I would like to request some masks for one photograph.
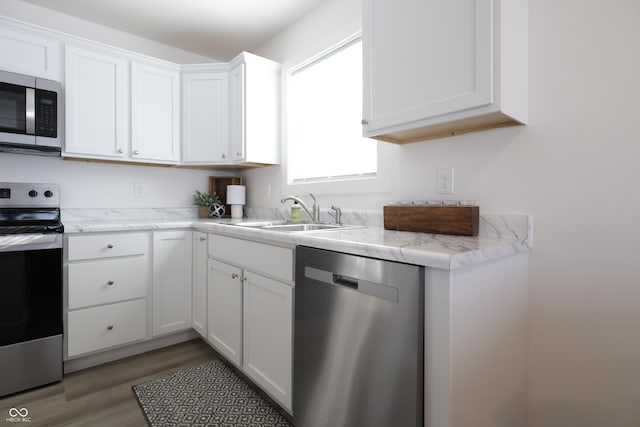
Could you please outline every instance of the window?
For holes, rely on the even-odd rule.
[[[288,84],[289,103],[288,110],[289,124],[288,147],[288,182],[292,184],[369,177],[375,177],[377,172],[377,141],[362,137],[361,121],[362,113],[362,44],[360,36],[352,38],[293,68],[290,72]]]

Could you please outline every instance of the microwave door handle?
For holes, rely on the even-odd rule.
[[[31,135],[35,135],[35,90],[32,88],[26,88],[26,98],[25,102],[26,118],[26,134]]]

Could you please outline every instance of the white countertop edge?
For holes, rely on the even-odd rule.
[[[531,215],[517,214],[492,214],[481,224],[487,232],[477,237],[439,235],[385,230],[381,227],[364,227],[333,231],[323,231],[299,233],[287,233],[230,225],[231,219],[154,219],[99,221],[64,221],[66,234],[128,231],[147,231],[177,229],[193,229],[197,231],[221,233],[227,235],[289,246],[304,245],[330,250],[447,270],[452,270],[467,267],[519,253],[529,251],[533,245],[533,219]],[[526,217],[526,231],[521,225],[519,230],[511,229],[510,218],[518,218],[520,222]],[[526,236],[521,235],[524,231]]]

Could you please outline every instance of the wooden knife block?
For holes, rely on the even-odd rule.
[[[473,236],[477,236],[479,231],[479,206],[394,206],[383,206],[384,218],[384,228],[388,230],[422,232],[428,233]]]

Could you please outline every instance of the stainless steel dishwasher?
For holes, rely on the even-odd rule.
[[[296,251],[294,347],[293,418],[295,427],[354,427],[423,426],[423,389],[424,267],[299,246]]]

